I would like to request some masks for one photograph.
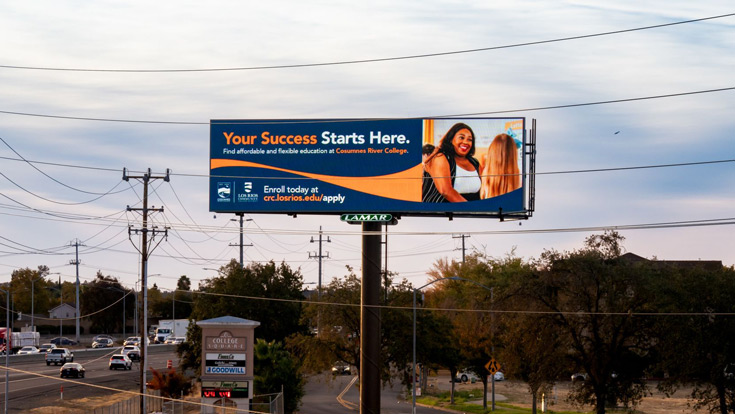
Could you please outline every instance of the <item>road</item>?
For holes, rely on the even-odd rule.
[[[340,376],[331,381],[323,376],[313,376],[308,379],[305,389],[305,394],[299,412],[301,414],[353,414],[359,412],[359,388],[353,384],[344,392],[347,386],[351,384],[354,376]],[[411,414],[411,401],[404,401],[401,384],[394,384],[393,386],[387,385],[381,390],[381,414]],[[445,412],[425,407],[417,406],[416,414],[436,414]],[[343,393],[341,399],[337,399]]]
[[[109,356],[120,348],[101,350],[74,350],[74,361],[83,364],[86,370],[86,377],[82,379],[59,379],[59,366],[46,366],[43,355],[11,355],[10,391],[8,405],[8,413],[20,413],[29,412],[32,408],[56,405],[60,399],[62,386],[64,400],[74,400],[84,398],[116,394],[121,390],[139,391],[140,364],[134,362],[132,371],[108,369]],[[359,390],[353,381],[354,376],[340,376],[333,378],[322,376],[313,376],[308,379],[300,410],[300,414],[353,414],[359,411]],[[386,386],[381,391],[381,414],[411,414],[411,401],[403,401],[402,388],[398,383],[393,386]],[[149,365],[156,369],[165,369],[168,360],[172,360],[174,366],[178,366],[178,359],[173,345],[153,345],[149,348]],[[441,412],[429,408],[417,406],[416,414],[436,414]],[[0,405],[4,403],[4,374],[0,374]],[[104,387],[108,389],[93,387],[89,385]]]
[[[18,413],[27,412],[31,408],[42,406],[53,406],[62,396],[61,391],[63,386],[63,399],[71,399],[114,394],[121,390],[139,391],[140,364],[134,361],[132,370],[108,370],[109,355],[119,352],[119,348],[91,350],[74,350],[74,362],[79,362],[85,367],[86,375],[84,379],[63,379],[59,377],[60,366],[46,366],[43,355],[10,355],[10,371],[8,413]],[[174,345],[153,345],[148,348],[148,361],[146,365],[155,369],[165,369],[168,360],[172,360],[175,367],[178,363]],[[0,376],[0,405],[4,405],[5,395],[5,376],[3,372]],[[4,369],[4,357],[1,357],[0,364]],[[110,389],[90,387],[90,384]]]

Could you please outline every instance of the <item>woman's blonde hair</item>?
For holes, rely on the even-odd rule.
[[[482,184],[480,198],[484,199],[498,196],[520,188],[521,182],[520,171],[518,165],[518,150],[515,142],[513,138],[506,134],[499,134],[493,140],[488,149],[482,173]]]

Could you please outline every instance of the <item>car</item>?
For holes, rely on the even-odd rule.
[[[44,353],[48,352],[52,349],[57,348],[57,347],[55,344],[51,343],[44,343],[39,347],[39,351],[42,353]]]
[[[455,382],[468,383],[466,382],[474,383],[478,381],[479,379],[477,375],[473,372],[468,369],[465,369],[461,371],[456,375]]]
[[[571,375],[571,380],[573,383],[578,382],[582,382],[588,379],[588,375],[587,374],[582,372],[578,372]]]
[[[173,344],[181,344],[187,341],[185,337],[174,337],[173,342]]]
[[[341,362],[336,362],[333,366],[331,370],[333,375],[350,375],[351,373],[351,368],[349,364],[339,361]]]
[[[112,347],[113,343],[112,339],[106,338],[99,338],[92,343],[92,348],[103,348]]]
[[[475,373],[467,369],[465,369],[457,374],[455,379],[455,383],[456,382],[468,383],[466,382],[474,383],[481,380]],[[504,381],[505,377],[503,373],[498,370],[494,375],[494,381]]]
[[[55,337],[49,342],[57,346],[77,345],[77,342],[66,337]]]
[[[60,377],[62,378],[66,377],[85,378],[85,370],[81,363],[77,363],[70,362],[64,364],[60,369]]]
[[[110,370],[115,369],[121,368],[125,370],[132,370],[132,362],[128,355],[122,354],[113,354],[110,358],[108,365]]]
[[[39,349],[34,346],[24,346],[16,353],[19,355],[33,354],[37,354],[40,352]]]
[[[141,341],[140,337],[129,337],[124,341],[123,345],[132,345],[139,346],[141,345]],[[146,338],[147,342],[145,343],[150,346],[150,339]]]
[[[98,334],[93,338],[93,342],[97,341],[100,339],[108,339],[114,343],[115,339],[111,336],[107,334]]]
[[[47,352],[44,357],[47,366],[54,362],[54,365],[64,364],[68,362],[73,362],[74,358],[74,354],[70,350],[66,348],[54,348]]]
[[[137,346],[133,345],[127,345],[122,348],[121,354],[127,355],[132,361],[136,361],[140,360],[140,350]]]

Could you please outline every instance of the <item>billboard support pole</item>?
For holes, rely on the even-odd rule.
[[[362,278],[361,301],[360,362],[360,414],[380,414],[380,409],[380,311],[379,305],[381,282],[381,222],[362,222]]]

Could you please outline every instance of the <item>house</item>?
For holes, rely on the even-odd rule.
[[[632,253],[626,253],[620,256],[620,259],[623,260],[634,263],[641,262],[645,262],[652,263],[661,267],[668,266],[691,269],[695,268],[699,268],[710,271],[716,271],[722,269],[723,265],[722,261],[708,260],[656,260],[650,260]]]
[[[52,319],[72,319],[76,318],[76,311],[75,304],[63,303],[62,304],[53,308],[49,310],[49,317]]]

